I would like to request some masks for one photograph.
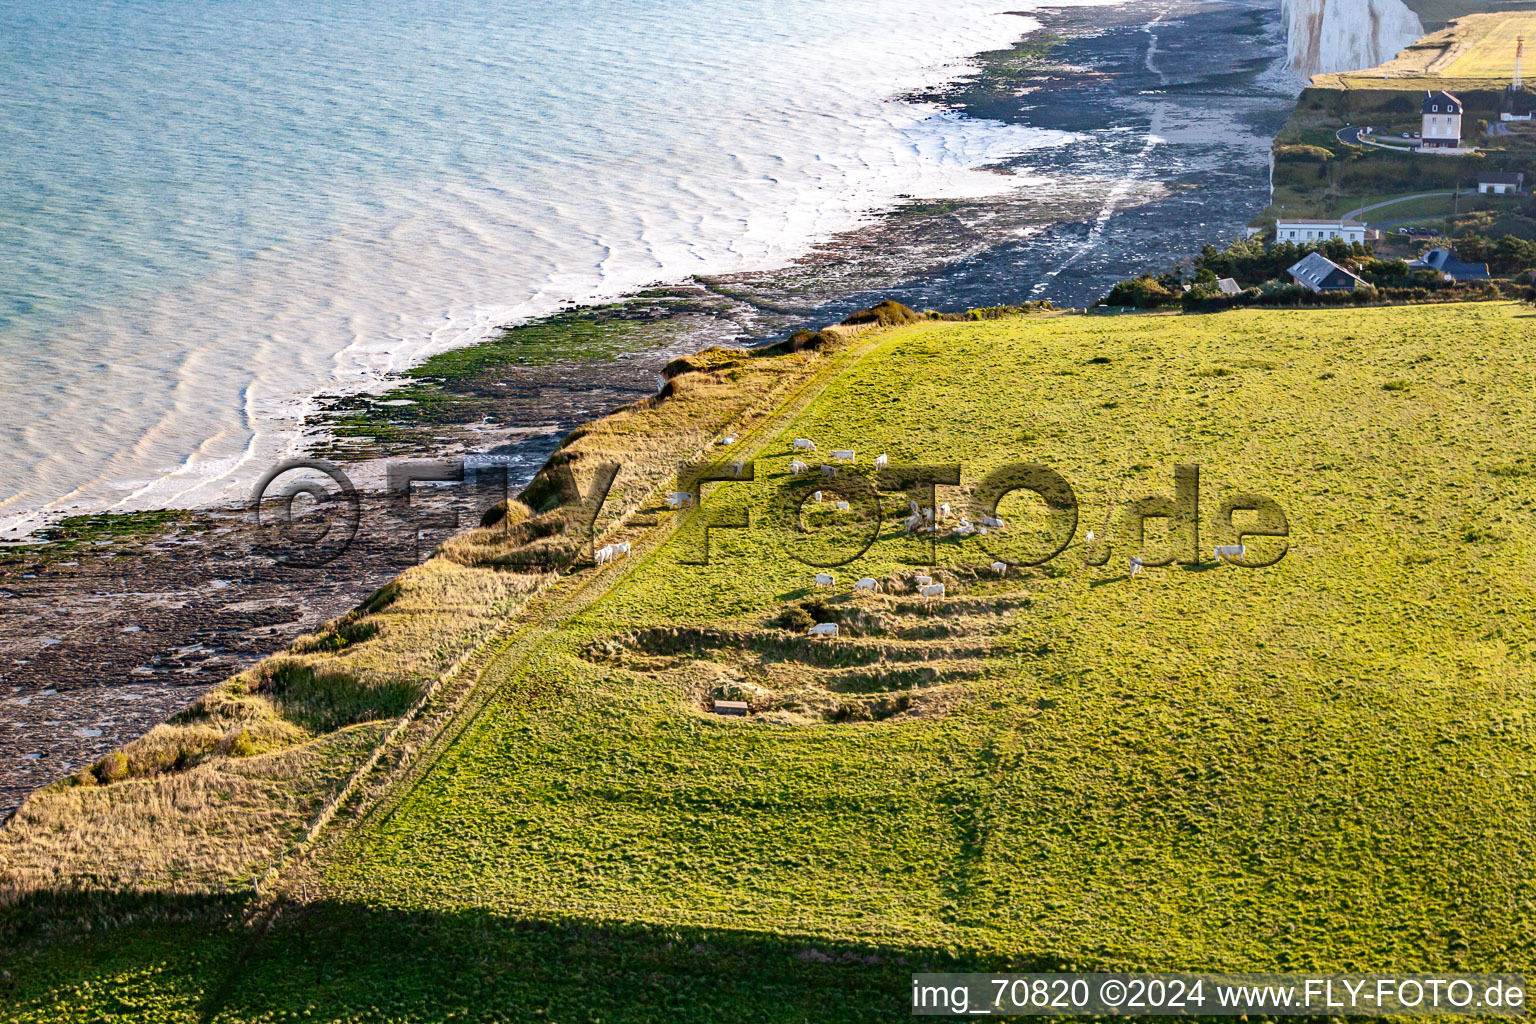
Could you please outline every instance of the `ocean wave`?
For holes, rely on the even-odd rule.
[[[954,77],[972,52],[1007,44],[1034,25],[998,4],[959,2],[937,10],[919,0],[802,0],[785,6],[701,0],[687,22],[629,5],[527,10],[531,24],[489,26],[468,0],[430,6],[436,31],[410,37],[416,59],[467,68],[460,76],[389,65],[400,54],[366,38],[376,14],[335,26],[334,67],[302,66],[278,51],[288,27],[253,21],[238,53],[219,43],[186,58],[176,47],[205,23],[190,0],[177,0],[160,27],[144,22],[148,50],[163,49],[155,96],[198,124],[193,97],[217,64],[223,90],[268,120],[251,125],[225,110],[200,139],[168,124],[165,111],[147,107],[105,132],[101,157],[82,150],[47,188],[63,212],[50,230],[30,224],[12,293],[50,297],[0,328],[0,351],[12,369],[3,406],[9,444],[0,456],[0,519],[13,535],[59,509],[212,504],[239,498],[267,466],[298,449],[302,422],[321,393],[377,389],[392,371],[574,302],[599,302],[660,281],[779,266],[905,196],[935,199],[995,195],[1030,179],[994,169],[1010,156],[1071,141],[1066,134],[980,121],[895,98]],[[43,71],[22,75],[37,139],[12,129],[0,180],[26,182],[16,163],[53,137]],[[148,167],[184,171],[187,179],[110,181],[115,159],[142,142]],[[82,56],[109,57],[112,45],[71,12],[55,25],[81,39]],[[485,31],[474,47],[457,34],[469,20]],[[100,89],[125,87],[100,68],[90,74]],[[312,13],[324,23],[343,16],[317,3]],[[96,201],[111,213],[71,213]],[[206,179],[207,197],[187,191]],[[170,137],[143,140],[157,126]]]

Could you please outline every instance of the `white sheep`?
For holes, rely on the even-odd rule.
[[[793,451],[806,451],[815,450],[816,446],[814,442],[807,438],[798,438],[793,441]]]
[[[1001,519],[991,515],[983,514],[982,519],[982,525],[987,527],[1000,529],[1006,527],[1006,523]]]
[[[670,508],[677,509],[692,504],[693,497],[691,492],[681,491],[675,491],[668,494],[666,498],[666,503]]]
[[[1144,564],[1139,557],[1134,555],[1129,557],[1129,575],[1132,579],[1139,574]]]
[[[835,584],[835,577],[831,574],[823,573],[819,573],[814,576],[815,587],[822,589],[831,589]]]
[[[1090,547],[1094,545],[1097,536],[1093,530],[1089,530],[1086,534],[1086,545]]]
[[[831,455],[835,462],[855,463],[856,459],[855,450],[832,450]]]
[[[734,479],[740,479],[744,472],[745,468],[745,461],[737,461],[730,464],[731,471]]]
[[[874,467],[877,469],[882,469],[887,467],[888,463],[888,456],[883,453],[878,455],[874,461]]]
[[[857,581],[854,587],[855,593],[873,593],[878,592],[881,588],[880,582],[870,576]]]
[[[612,545],[615,557],[628,557],[631,552],[631,543],[627,541],[619,542]]]
[[[814,637],[817,636],[836,637],[838,634],[838,624],[834,622],[815,624],[808,629],[806,635]]]
[[[914,586],[921,587],[929,585],[933,583],[932,577],[924,575],[921,575],[914,577]]]
[[[1000,576],[1005,576],[1008,567],[1006,563],[1001,561],[996,561],[991,564],[991,570]]]
[[[817,490],[810,496],[815,503],[821,503],[823,500],[823,491]]]
[[[910,534],[919,530],[923,524],[923,520],[919,514],[915,513],[903,520],[904,532]]]
[[[790,464],[790,472],[794,475],[798,475],[809,470],[809,466],[805,462],[795,459]]]
[[[728,435],[721,438],[718,443],[723,446],[731,446],[737,443],[738,439],[736,435]]]
[[[952,514],[949,503],[942,503],[938,508],[938,520],[941,521],[948,518]]]
[[[930,601],[936,597],[941,598],[945,596],[945,585],[941,583],[935,583],[920,587],[919,594],[926,601]]]
[[[1246,556],[1246,547],[1242,544],[1222,545],[1214,548],[1214,555],[1217,562],[1226,562]]]
[[[845,512],[850,511],[850,503],[846,501],[839,501],[835,503],[835,510]]]
[[[831,465],[823,465],[821,468],[822,475],[825,477],[834,477],[837,473],[837,469]]]
[[[600,549],[595,553],[594,560],[597,565],[603,565],[610,561],[614,558],[614,548],[610,545]]]

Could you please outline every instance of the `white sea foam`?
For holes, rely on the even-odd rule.
[[[1001,0],[798,0],[792,4],[695,0],[691,16],[614,4],[532,5],[499,23],[470,0],[410,3],[393,15],[314,3],[315,27],[261,19],[214,25],[192,0],[156,5],[136,0],[127,26],[94,22],[92,12],[52,12],[48,29],[75,39],[82,83],[74,93],[50,93],[46,31],[34,28],[7,57],[29,105],[0,135],[0,181],[57,204],[52,216],[23,217],[18,259],[0,277],[16,312],[0,316],[0,353],[9,368],[0,412],[11,443],[0,449],[0,519],[14,534],[53,509],[204,504],[238,498],[270,464],[297,451],[300,425],[318,393],[378,387],[384,374],[574,300],[595,301],[664,280],[779,265],[901,196],[940,198],[995,194],[1029,180],[984,169],[1010,155],[1067,141],[1064,134],[973,120],[898,99],[959,73],[968,54],[1007,44],[1035,25]],[[79,116],[82,101],[100,118],[97,149],[67,143],[52,119]],[[124,38],[161,58],[119,71],[109,59]],[[43,150],[66,162],[51,181],[26,162]],[[295,60],[290,48],[310,36],[327,40],[310,61]],[[152,78],[152,100],[131,103],[133,74]]]

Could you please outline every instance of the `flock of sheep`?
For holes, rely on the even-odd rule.
[[[905,533],[937,532],[941,524],[953,516],[950,504],[942,503],[936,508],[921,507],[913,500],[910,504],[911,514],[902,521]],[[947,535],[955,537],[986,535],[991,529],[1004,529],[1007,525],[1003,519],[983,512],[980,524],[972,524],[963,515]],[[927,576],[914,577],[918,595],[928,602],[946,595],[945,585]],[[1246,556],[1245,544],[1215,546],[1213,553],[1217,563],[1231,563]],[[596,561],[600,565],[629,554],[629,542],[606,546],[597,552]],[[668,508],[679,509],[693,504],[693,493],[675,490],[665,497]],[[864,577],[854,583],[854,595],[878,593],[882,588],[881,582],[871,577]],[[828,622],[813,625],[806,632],[811,637],[837,637],[838,623]],[[851,464],[856,462],[856,452],[850,448],[830,451],[834,464]],[[819,572],[814,579],[816,588],[829,590],[836,586],[835,576]],[[795,438],[791,447],[794,453],[816,451],[813,439]],[[811,465],[797,457],[790,462],[790,472],[796,476],[810,471]],[[1146,565],[1138,555],[1129,556],[1129,576],[1135,578]],[[1007,575],[1008,563],[995,560],[989,567],[999,578]],[[734,477],[739,479],[745,471],[745,461],[730,464]],[[888,466],[888,456],[882,452],[873,462],[877,470]],[[823,476],[836,477],[838,465],[821,466]],[[721,446],[733,446],[739,438],[729,434],[718,441]],[[837,501],[834,506],[840,511],[849,511],[849,501]],[[1097,539],[1091,529],[1085,537],[1090,549]],[[810,496],[817,504],[824,500],[820,490]]]

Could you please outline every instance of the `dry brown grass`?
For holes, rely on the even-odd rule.
[[[347,770],[365,757],[384,729],[380,723],[348,729],[306,744],[252,758],[213,757],[188,770],[107,785],[59,787],[30,798],[0,835],[0,904],[32,892],[148,888],[164,892],[216,891],[246,888],[276,852],[299,836],[307,819],[345,778]]]
[[[41,890],[145,885],[178,891],[215,890],[245,883],[303,832],[309,820],[366,757],[393,720],[544,583],[545,577],[465,568],[444,558],[410,569],[353,612],[207,693],[187,710],[73,777],[31,796],[0,835],[0,901]],[[274,679],[296,676],[317,681],[300,694],[274,684]],[[342,640],[346,635],[368,637],[354,644]]]

